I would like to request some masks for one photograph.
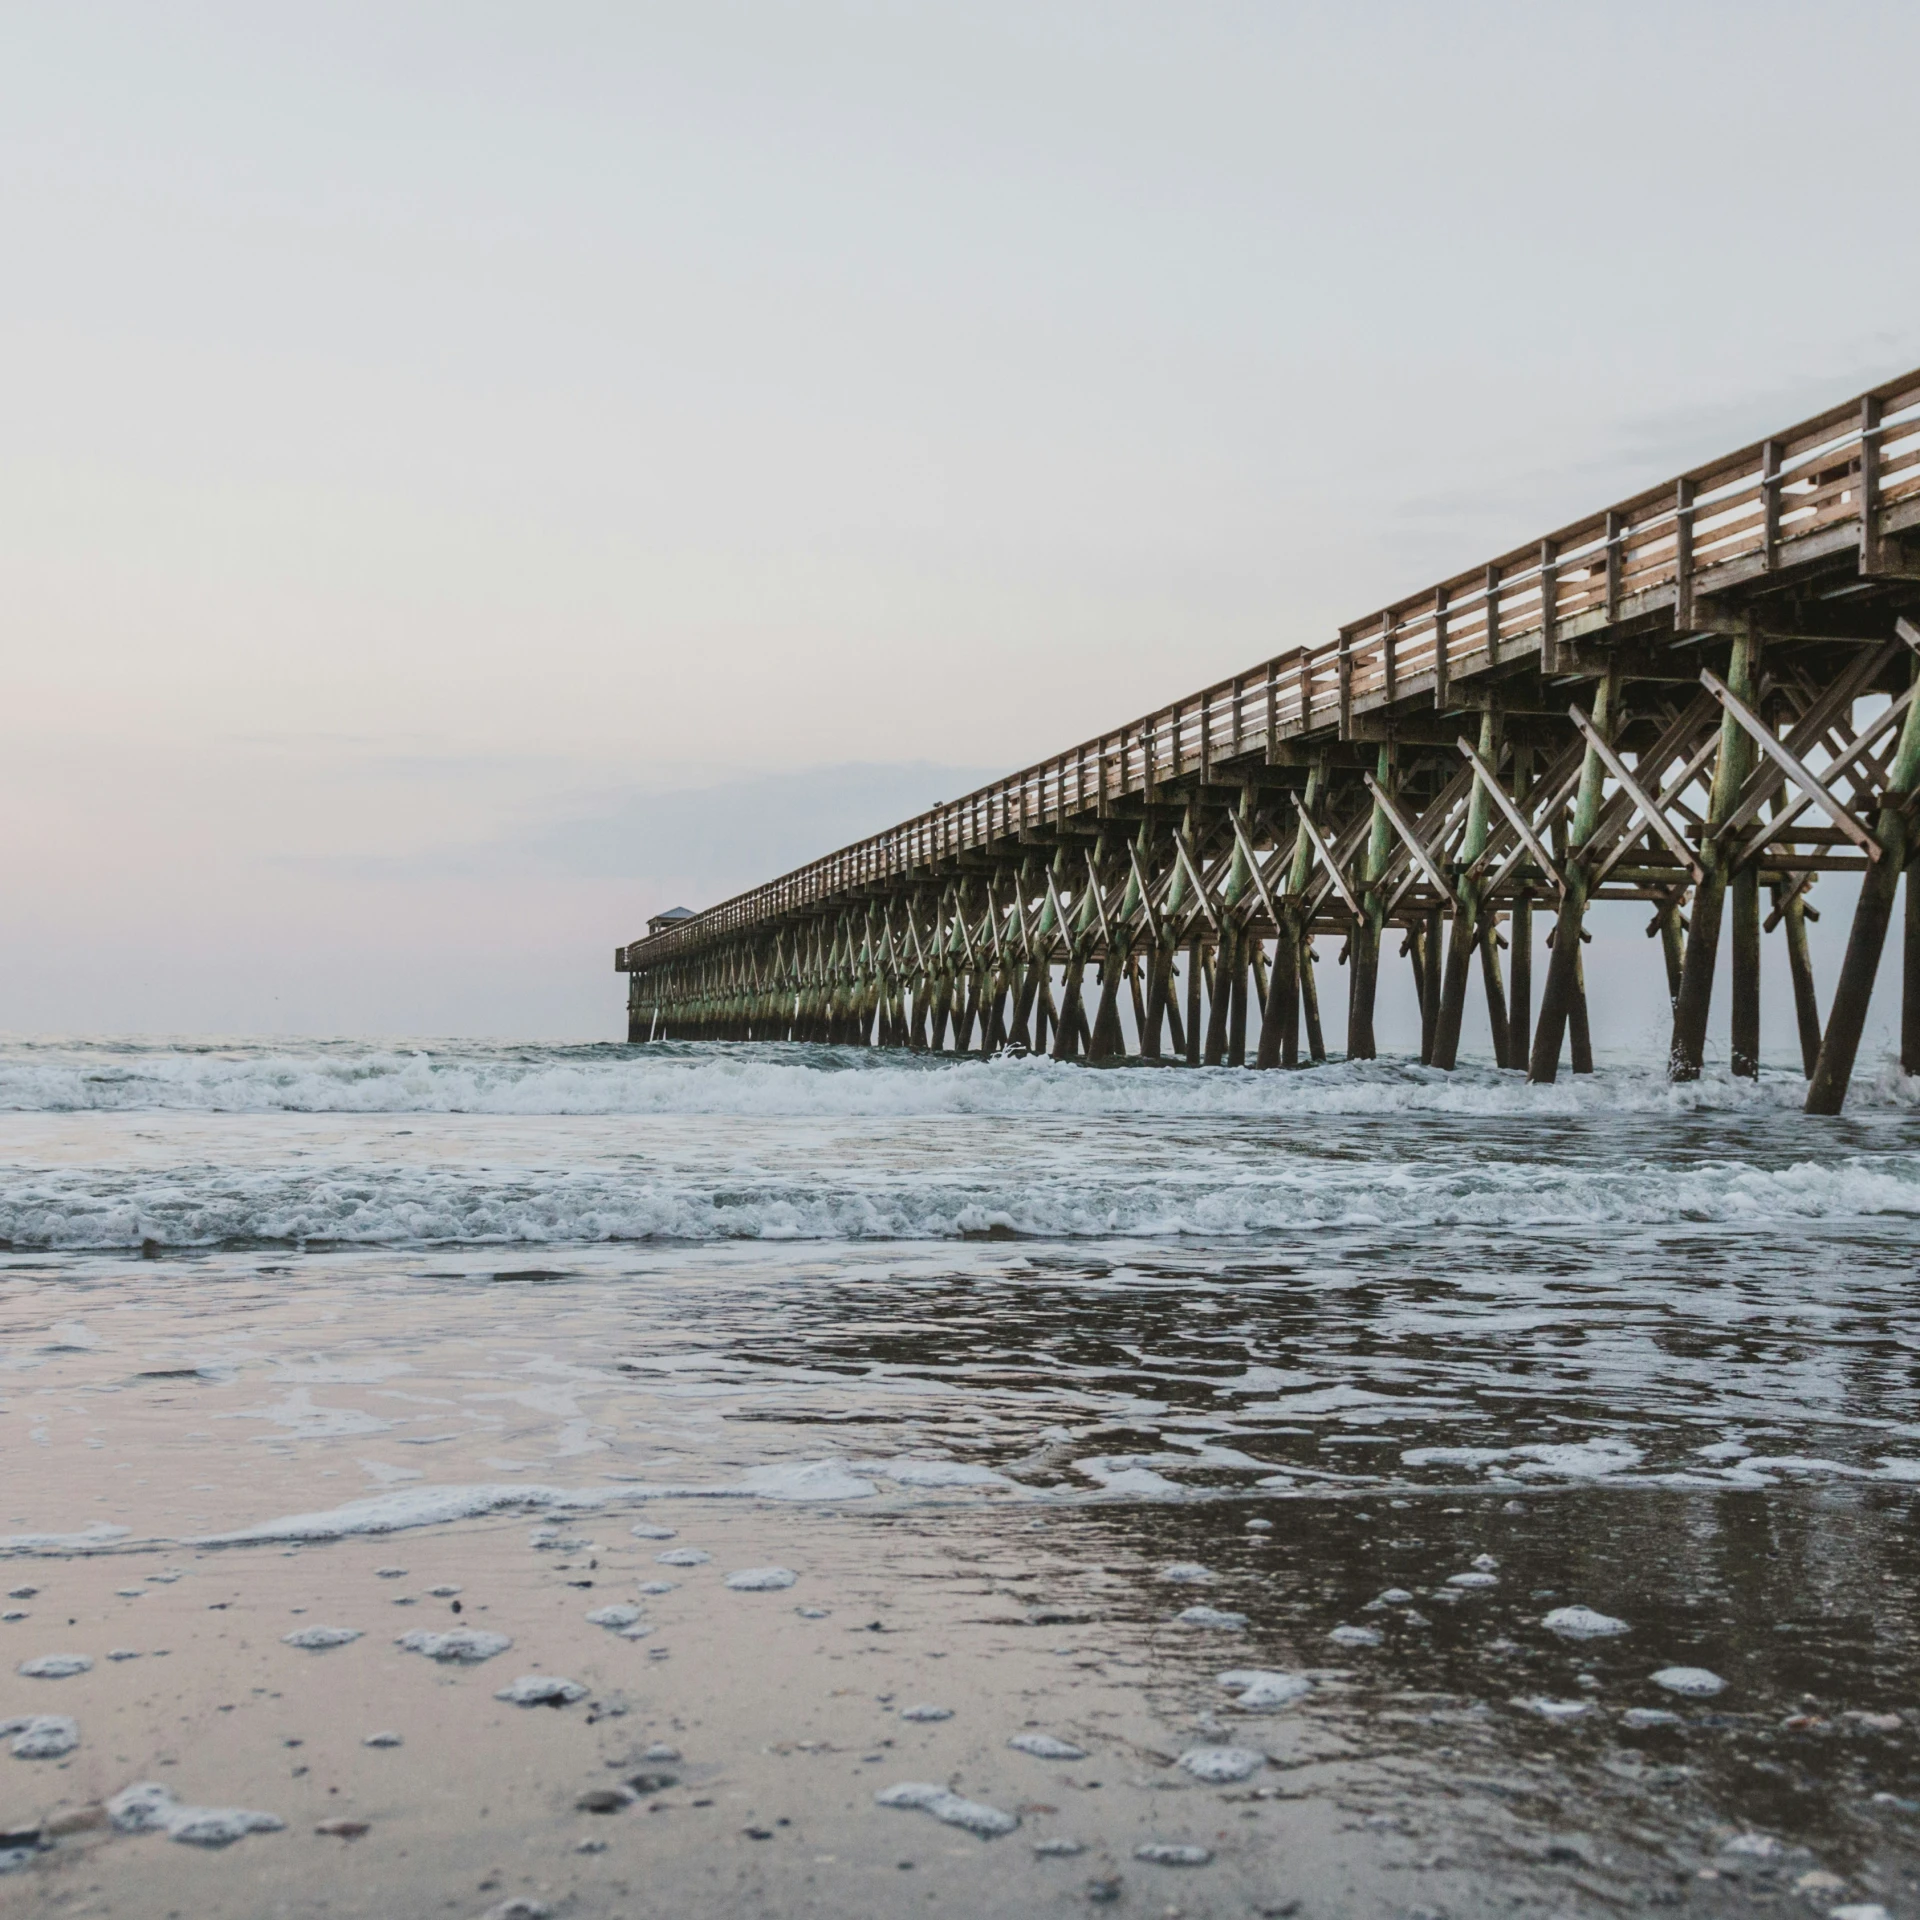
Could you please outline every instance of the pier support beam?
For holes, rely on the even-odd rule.
[[[1554,942],[1528,1071],[1530,1082],[1549,1085],[1556,1080],[1563,1039],[1577,1006],[1576,1061],[1584,1055],[1584,1068],[1576,1064],[1576,1071],[1591,1071],[1591,1049],[1585,1033],[1585,1002],[1581,963],[1583,926],[1590,882],[1583,850],[1598,824],[1605,765],[1590,739],[1583,761],[1573,823],[1569,832],[1563,868],[1564,885],[1554,932]],[[1591,722],[1595,735],[1610,740],[1616,719],[1620,674],[1615,662],[1600,681]]]
[[[1913,701],[1906,711],[1873,833],[1879,852],[1866,872],[1805,1108],[1809,1114],[1832,1115],[1840,1112],[1849,1085],[1892,912],[1894,895],[1913,840],[1905,802],[1920,779],[1920,700]],[[1920,638],[1911,624],[1903,620],[1900,631],[1918,647]]]
[[[1675,1002],[1669,1073],[1674,1081],[1696,1080],[1701,1072],[1728,880],[1728,851],[1716,836],[1735,809],[1739,792],[1752,768],[1754,747],[1732,710],[1723,713],[1717,759],[1710,792],[1708,827],[1698,852],[1703,876],[1694,890],[1680,990]],[[1734,638],[1727,682],[1729,689],[1749,706],[1754,702],[1760,644],[1751,620],[1746,631]]]

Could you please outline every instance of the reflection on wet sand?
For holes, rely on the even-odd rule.
[[[1359,1231],[1270,1263],[1233,1247],[961,1248],[574,1250],[544,1266],[386,1253],[17,1262],[0,1273],[10,1584],[1,1716],[71,1718],[75,1750],[3,1764],[15,1896],[60,1912],[279,1911],[482,1910],[517,1898],[561,1912],[624,1912],[640,1887],[688,1912],[969,1912],[1117,1896],[1200,1913],[1747,1911],[1763,1896],[1905,1908],[1915,1867],[1913,1413],[1905,1255],[1871,1232],[1822,1229],[1775,1253],[1675,1231],[1626,1265],[1538,1234],[1526,1250],[1437,1232],[1404,1249]],[[272,1815],[285,1831],[199,1830],[179,1809]],[[407,1651],[450,1634],[509,1639],[484,1657]],[[58,1680],[15,1670],[67,1652],[93,1664]]]

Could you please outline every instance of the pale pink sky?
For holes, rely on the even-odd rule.
[[[23,6],[0,17],[0,580],[0,1030],[618,1034],[611,948],[662,906],[707,900],[1256,659],[1920,360],[1907,78],[1920,62],[1920,9],[1890,6],[1087,5]]]

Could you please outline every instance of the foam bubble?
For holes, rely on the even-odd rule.
[[[763,1567],[740,1570],[727,1576],[725,1582],[727,1588],[734,1591],[747,1592],[782,1590],[792,1587],[798,1577],[793,1571],[782,1567]]]
[[[1233,1704],[1239,1711],[1252,1712],[1276,1711],[1291,1704],[1311,1692],[1313,1683],[1303,1675],[1277,1670],[1230,1670],[1218,1676],[1218,1685],[1238,1695]]]
[[[1585,1716],[1593,1710],[1593,1702],[1589,1700],[1556,1700],[1543,1697],[1533,1697],[1516,1701],[1516,1705],[1540,1718],[1556,1723],[1568,1722]]]
[[[1174,1617],[1174,1624],[1198,1630],[1244,1631],[1248,1624],[1248,1615],[1240,1612],[1197,1605],[1185,1609]]]
[[[520,1676],[503,1688],[496,1690],[494,1697],[502,1701],[524,1707],[543,1705],[560,1707],[586,1697],[588,1689],[572,1680],[561,1677],[533,1674]]]
[[[399,1637],[395,1643],[404,1650],[415,1652],[442,1663],[473,1664],[495,1657],[513,1644],[510,1636],[480,1629],[458,1628],[440,1632],[416,1630]]]
[[[282,1636],[283,1644],[297,1648],[316,1651],[330,1649],[349,1644],[363,1636],[363,1630],[333,1626],[315,1625],[300,1629]]]
[[[212,1848],[228,1846],[249,1833],[283,1830],[285,1822],[274,1814],[235,1808],[195,1807],[181,1804],[169,1789],[155,1782],[135,1783],[107,1802],[108,1819],[115,1830],[126,1833],[162,1831],[178,1842]]]
[[[1631,1631],[1627,1622],[1586,1607],[1577,1605],[1553,1609],[1542,1618],[1542,1625],[1560,1637],[1571,1639],[1586,1639],[1617,1636]]]
[[[90,1671],[93,1665],[92,1657],[83,1654],[66,1653],[35,1657],[20,1663],[16,1670],[24,1677],[57,1679],[75,1676]]]
[[[1054,1761],[1072,1761],[1087,1758],[1086,1749],[1043,1733],[1023,1733],[1011,1737],[1007,1743],[1010,1748],[1040,1759]]]
[[[1266,1765],[1266,1755],[1256,1750],[1227,1746],[1192,1748],[1179,1755],[1176,1765],[1195,1778],[1209,1784],[1226,1784],[1246,1779]]]
[[[1706,1669],[1694,1667],[1677,1666],[1659,1670],[1651,1676],[1654,1684],[1669,1692],[1688,1697],[1703,1697],[1715,1695],[1724,1690],[1726,1683],[1721,1677]]]
[[[588,1623],[608,1629],[617,1630],[631,1627],[642,1619],[641,1608],[625,1603],[617,1603],[597,1608],[585,1615]]]
[[[54,1715],[29,1715],[0,1720],[0,1738],[11,1737],[10,1751],[16,1757],[26,1759],[61,1758],[76,1750],[80,1739],[78,1723],[70,1717]]]
[[[934,1783],[903,1782],[883,1790],[874,1796],[880,1806],[926,1811],[946,1824],[957,1826],[986,1838],[998,1837],[1016,1829],[1020,1823],[1019,1817],[986,1804],[965,1799]]]

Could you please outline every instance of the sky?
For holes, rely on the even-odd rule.
[[[1911,244],[1911,141],[1893,78],[1920,65],[1920,8],[1855,4],[1472,5],[794,4],[118,5],[105,1],[0,12],[0,1031],[619,1037],[625,1026],[611,951],[666,905],[700,906],[1225,675],[1920,362],[1920,247]],[[1635,982],[1621,1030],[1664,999],[1655,947],[1622,943]],[[1768,1034],[1791,1033],[1782,992],[1769,989]]]

